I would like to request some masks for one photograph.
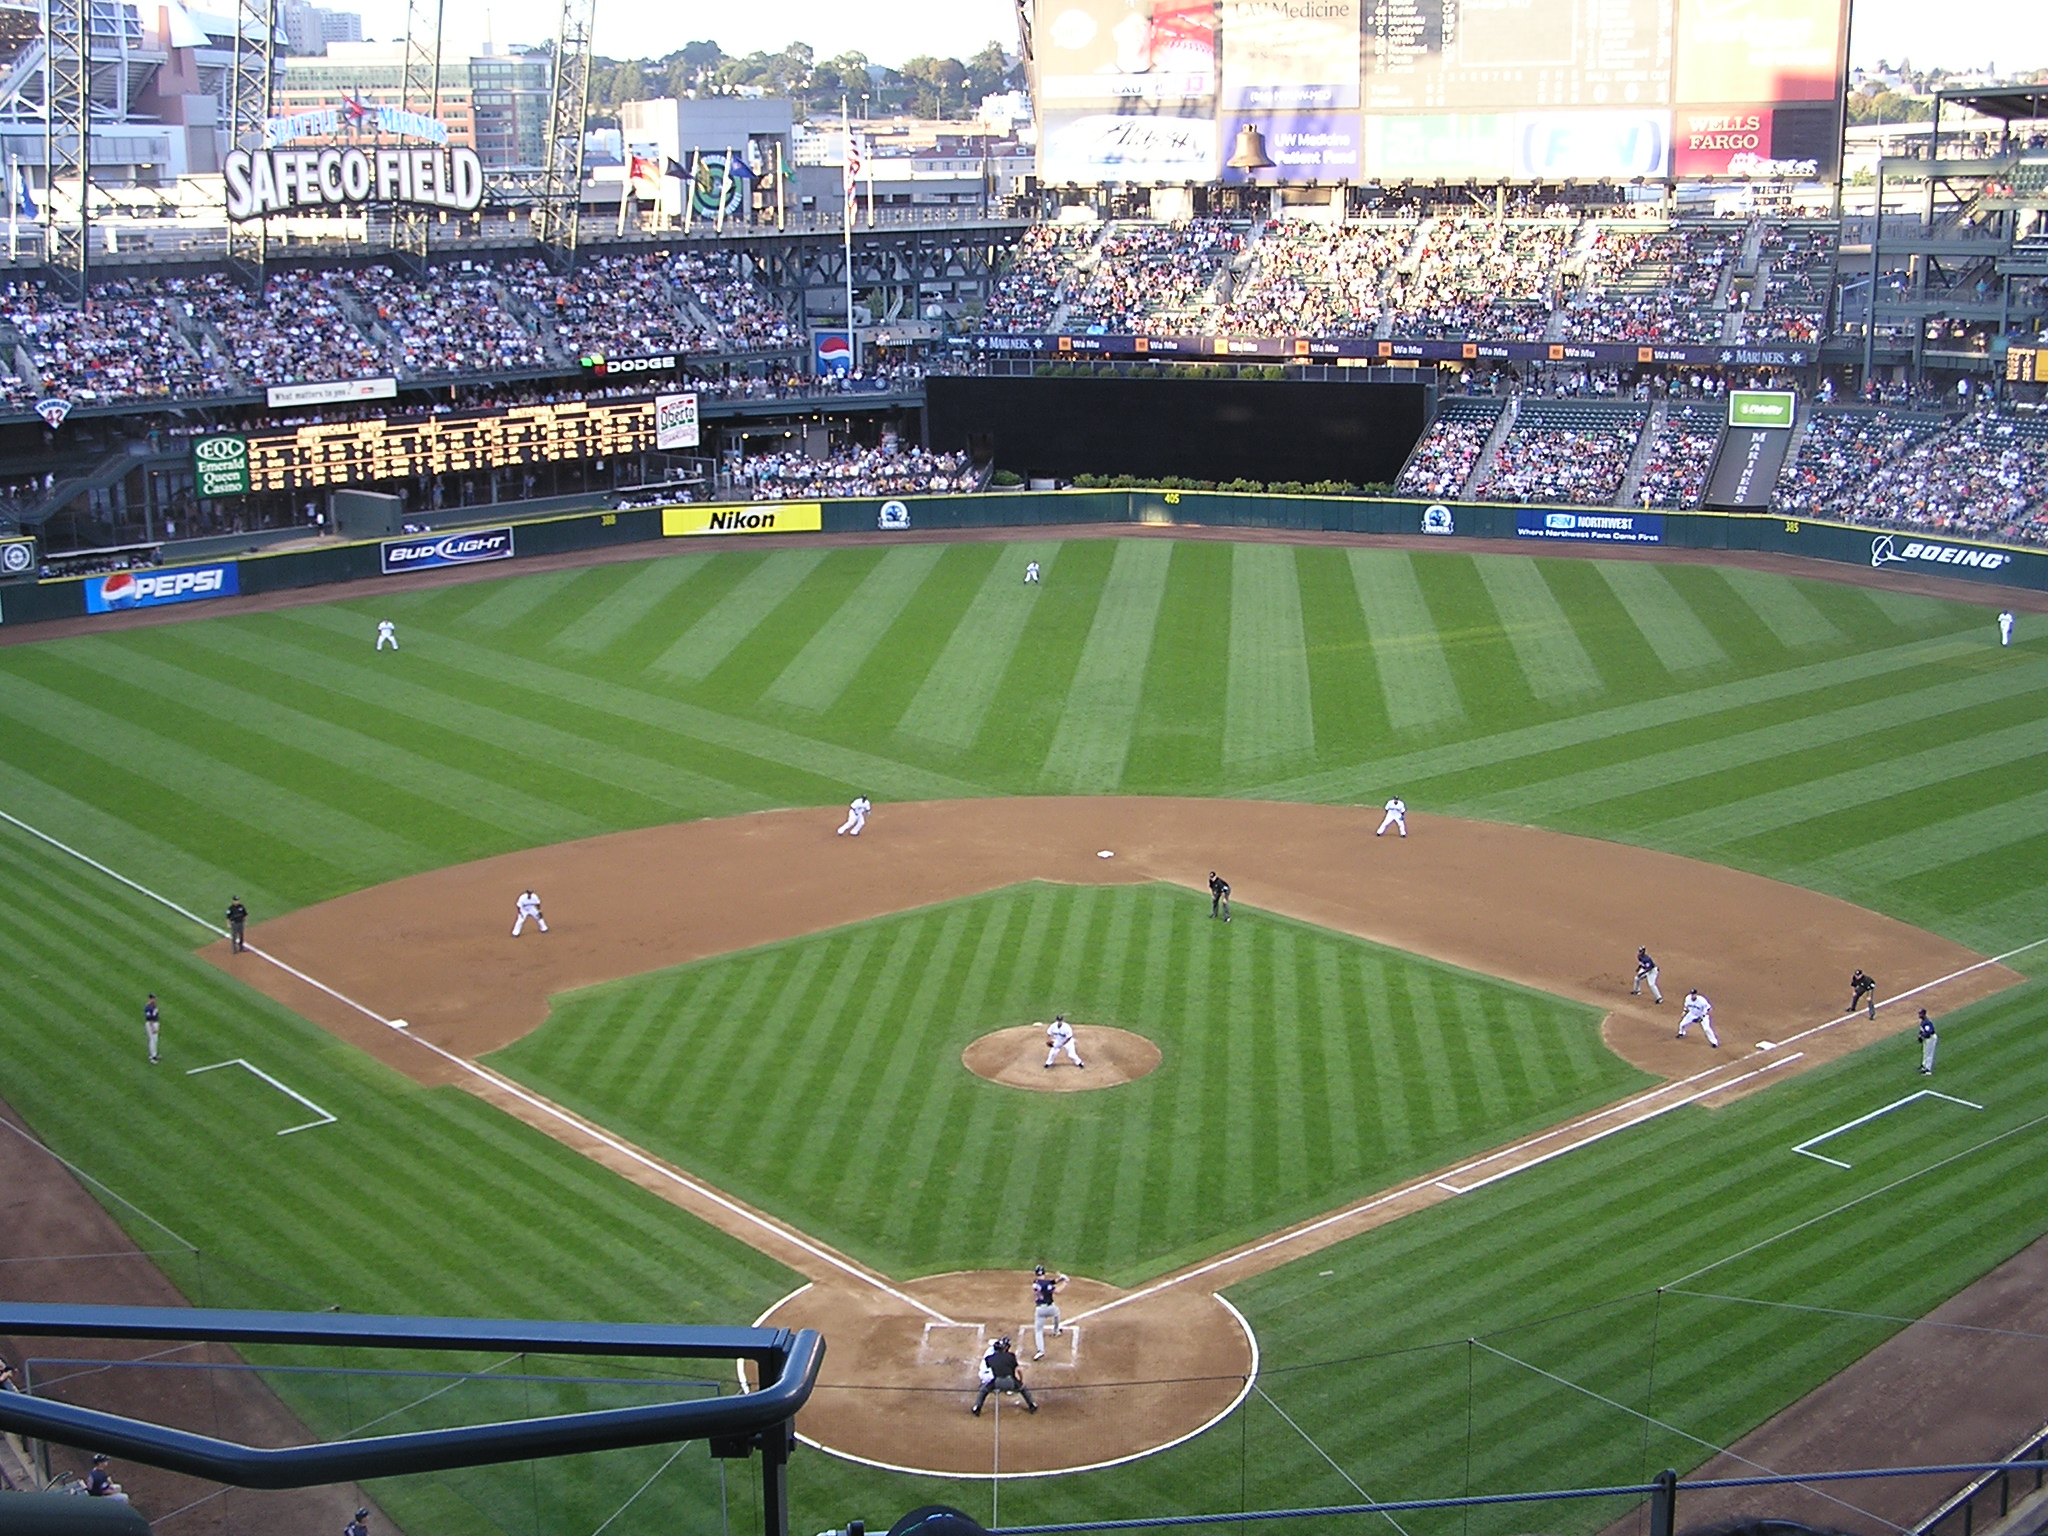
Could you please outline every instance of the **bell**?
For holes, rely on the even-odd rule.
[[[1255,123],[1245,123],[1240,128],[1233,153],[1227,162],[1229,168],[1248,172],[1272,168],[1276,163],[1268,156],[1262,131]]]

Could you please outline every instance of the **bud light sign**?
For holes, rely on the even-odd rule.
[[[237,565],[232,563],[178,569],[127,571],[87,578],[83,585],[88,613],[106,613],[210,599],[238,593]]]
[[[513,530],[507,527],[487,530],[474,530],[444,535],[385,541],[381,547],[382,573],[387,574],[512,558],[514,551]]]

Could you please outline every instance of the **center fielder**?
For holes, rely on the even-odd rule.
[[[1858,967],[1852,974],[1852,996],[1847,1012],[1852,1015],[1861,1006],[1867,1006],[1867,1017],[1874,1021],[1876,981]]]
[[[1062,1320],[1060,1311],[1055,1301],[1056,1292],[1068,1282],[1069,1277],[1063,1273],[1050,1277],[1044,1266],[1039,1264],[1035,1269],[1032,1285],[1034,1301],[1034,1330],[1036,1341],[1036,1360],[1044,1357],[1045,1329],[1050,1322],[1056,1338],[1062,1331]]]
[[[1041,584],[1040,563],[1034,560],[1027,563],[1023,580],[1027,584]]]
[[[837,835],[859,835],[872,808],[871,803],[865,795],[858,795],[850,804],[848,818],[837,831]]]
[[[542,915],[540,899],[533,890],[527,889],[519,896],[516,903],[517,914],[512,932],[513,937],[518,937],[529,919],[535,922],[542,933],[550,931]]]
[[[1718,1048],[1720,1043],[1711,1020],[1712,1006],[1710,1001],[1695,989],[1689,991],[1684,1001],[1684,1011],[1678,1026],[1677,1038],[1684,1039],[1689,1025],[1695,1022],[1699,1023],[1711,1047]]]
[[[1375,835],[1380,837],[1390,827],[1397,827],[1402,838],[1407,836],[1405,820],[1406,811],[1405,802],[1397,796],[1387,800],[1384,809],[1384,817]]]
[[[1049,1070],[1053,1067],[1062,1049],[1077,1068],[1084,1068],[1085,1064],[1078,1055],[1073,1026],[1065,1019],[1063,1014],[1056,1014],[1055,1018],[1047,1028],[1048,1055],[1043,1067]]]
[[[1630,995],[1639,995],[1643,987],[1647,985],[1656,1003],[1661,1005],[1663,1000],[1659,986],[1659,967],[1645,947],[1639,947],[1635,979]]]
[[[379,621],[377,628],[377,639],[375,649],[381,652],[387,646],[395,651],[399,648],[395,633],[395,623],[389,620]]]

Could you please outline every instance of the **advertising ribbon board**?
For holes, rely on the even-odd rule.
[[[398,382],[394,377],[275,386],[266,389],[266,404],[271,410],[311,405],[381,399],[396,399]]]
[[[1789,429],[1794,425],[1797,399],[1796,394],[1788,391],[1732,390],[1728,394],[1728,425],[1732,428],[1774,428]]]
[[[1662,543],[1664,519],[1661,513],[1576,512],[1518,509],[1516,516],[1516,533],[1518,538],[1552,539],[1582,542],[1655,544]]]
[[[744,533],[814,532],[822,530],[822,503],[813,502],[772,502],[730,506],[690,504],[663,509],[663,532],[665,536],[685,536]]]
[[[184,568],[117,572],[85,579],[84,593],[87,612],[97,614],[211,599],[238,594],[238,565],[230,563]]]
[[[698,397],[695,393],[659,395],[656,400],[656,445],[658,452],[700,447],[700,427]]]
[[[217,498],[248,494],[251,489],[250,464],[248,439],[238,434],[195,439],[192,450],[196,493],[200,498]]]
[[[514,534],[510,526],[384,541],[380,547],[382,574],[389,574],[513,558],[514,552]]]

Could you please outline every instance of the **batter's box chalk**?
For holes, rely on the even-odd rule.
[[[919,1364],[936,1365],[978,1364],[985,1351],[983,1347],[984,1329],[982,1324],[928,1321],[924,1324],[919,1356]]]
[[[1759,1040],[1755,1044],[1755,1049],[1762,1051],[1771,1051],[1776,1049],[1777,1047],[1775,1042]]]

